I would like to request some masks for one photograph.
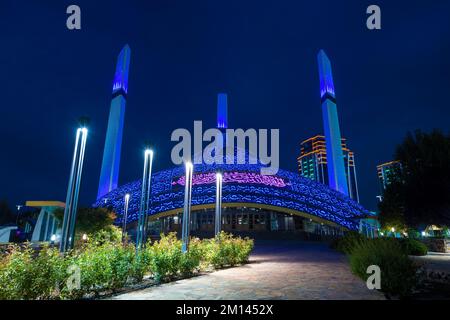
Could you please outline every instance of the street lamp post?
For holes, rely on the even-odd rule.
[[[147,217],[149,209],[150,193],[152,169],[153,155],[153,151],[149,149],[145,149],[145,156],[143,174],[141,196],[140,209],[139,214],[138,225],[136,239],[136,253],[140,250],[143,244],[146,240]]]
[[[88,130],[84,127],[77,129],[76,139],[68,187],[65,207],[60,246],[60,252],[63,253],[72,248],[74,243],[74,236],[76,217],[77,213],[78,199],[82,173]]]
[[[122,235],[122,242],[125,242],[126,234],[127,219],[128,213],[128,208],[129,204],[130,194],[126,194],[124,197],[124,211],[123,216]]]
[[[222,203],[222,182],[223,178],[221,173],[217,173],[216,176],[216,198],[215,219],[215,236],[217,237],[219,234],[221,230],[222,214],[222,207],[221,209]]]
[[[185,183],[185,190],[184,207],[183,211],[182,232],[182,252],[185,253],[189,250],[190,223],[191,204],[192,196],[192,184],[193,166],[191,162],[187,162],[185,168],[186,166]]]
[[[23,206],[24,205],[16,205],[17,211],[16,219],[16,223],[17,227],[18,227],[20,212],[20,211]]]

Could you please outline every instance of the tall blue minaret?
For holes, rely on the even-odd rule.
[[[217,128],[222,129],[227,129],[228,120],[227,111],[227,94],[225,93],[219,93],[218,95],[217,110]]]
[[[129,46],[125,45],[119,54],[114,78],[111,104],[107,130],[103,156],[97,199],[117,188],[118,182],[120,163],[122,138],[128,87],[128,77],[131,51]]]
[[[332,74],[331,64],[329,59],[323,50],[320,50],[318,54],[318,59],[320,83],[320,91],[326,143],[328,176],[329,180],[329,187],[342,193],[348,196],[348,188],[345,170],[340,130],[335,96],[335,92]]]

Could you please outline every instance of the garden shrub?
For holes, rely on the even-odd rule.
[[[212,265],[216,267],[231,266],[246,262],[253,247],[253,241],[248,239],[235,238],[230,234],[222,233],[215,239],[200,240],[196,238],[191,238],[188,253],[181,253],[182,243],[173,232],[166,236],[162,235],[160,240],[152,244],[148,243],[137,255],[133,244],[123,244],[115,238],[106,238],[105,233],[101,233],[96,236],[91,236],[88,241],[81,243],[76,249],[61,255],[57,248],[51,248],[44,246],[37,252],[28,244],[22,248],[18,246],[12,246],[9,251],[0,261],[0,299],[80,299],[87,296],[98,296],[101,292],[118,290],[131,282],[140,282],[146,273],[151,272],[157,281],[165,281],[181,276],[189,276],[202,267]],[[78,271],[80,276],[80,284],[72,289],[69,285]]]
[[[202,253],[201,245],[197,242],[201,241],[197,239],[191,239],[190,251],[189,249],[187,253],[182,253],[182,241],[176,238],[176,233],[170,233],[166,236],[161,234],[161,239],[150,246],[147,246],[146,251],[147,249],[150,259],[150,269],[156,281],[167,281],[172,279],[180,274],[184,276],[190,275],[199,267]]]
[[[18,300],[19,299],[50,299],[58,296],[58,289],[64,281],[65,261],[59,254],[57,249],[45,246],[37,253],[32,249],[30,244],[26,244],[24,248],[17,246],[11,246],[9,254],[3,258],[0,264],[0,299]]]
[[[160,240],[147,247],[148,252],[150,259],[150,269],[156,281],[162,281],[169,280],[177,274],[179,268],[181,257],[181,241],[177,239],[175,233],[171,233],[166,236],[162,235]]]
[[[188,253],[183,254],[180,263],[180,272],[182,276],[191,276],[195,270],[200,269],[201,261],[205,254],[205,247],[200,239],[196,238],[190,238],[189,249]]]
[[[335,240],[331,245],[332,248],[342,253],[349,254],[351,254],[354,248],[360,244],[366,241],[367,239],[366,237],[359,233],[354,231],[351,231],[346,233],[343,237]]]
[[[250,253],[254,245],[253,241],[247,238],[243,239],[239,237],[235,237],[231,234],[228,234],[222,231],[215,239],[211,239],[208,241],[207,248],[206,258],[209,263],[216,268],[220,268],[226,266],[233,266],[237,264],[241,264],[247,262]]]
[[[420,241],[408,238],[403,238],[398,240],[402,248],[407,255],[420,256],[426,255],[428,252],[427,246],[421,242]]]
[[[409,295],[411,291],[416,284],[416,268],[398,241],[392,241],[392,239],[383,239],[380,238],[361,242],[353,248],[350,258],[351,270],[355,274],[366,281],[369,276],[366,269],[371,265],[376,265],[380,267],[381,273],[381,291],[390,294],[404,296]]]
[[[140,253],[136,256],[134,258],[132,262],[131,271],[131,275],[130,275],[134,282],[141,282],[146,274],[151,271],[150,270],[151,264],[151,260],[150,251],[145,249],[140,251]],[[133,252],[135,252],[135,246],[131,244],[130,245],[131,249],[132,247]],[[150,246],[149,242],[146,247]]]
[[[123,287],[135,274],[133,269],[135,257],[135,253],[134,246],[129,245],[125,246],[115,243],[105,243],[97,246],[96,242],[90,242],[80,250],[66,256],[66,258],[69,262],[68,266],[77,266],[80,270],[80,288],[71,291],[65,286],[63,292],[63,297],[76,298],[80,298],[87,294],[93,294],[98,295],[101,291],[111,290],[113,291]]]

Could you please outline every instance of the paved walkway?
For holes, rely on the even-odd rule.
[[[330,249],[324,244],[305,242],[271,242],[258,242],[248,264],[243,266],[221,270],[204,275],[157,286],[112,297],[112,299],[152,300],[165,299],[171,300],[176,299],[216,299],[235,300],[260,299],[384,299],[383,295],[376,291],[368,290],[364,282],[355,276],[351,274],[346,257]]]
[[[415,260],[425,265],[427,269],[443,272],[450,274],[450,253],[438,253],[430,252],[425,256],[417,256],[411,257]]]

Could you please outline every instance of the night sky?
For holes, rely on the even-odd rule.
[[[117,1],[32,1],[0,0],[0,86],[2,93],[0,104],[0,198],[8,200],[11,206],[30,200],[65,200],[77,119],[85,114],[91,119],[80,198],[82,205],[90,205],[96,197],[116,59],[123,45],[128,43],[132,49],[128,101],[125,119],[120,178],[121,184],[141,178],[144,140],[150,140],[155,147],[155,170],[171,168],[170,151],[174,144],[170,140],[170,133],[177,128],[192,129],[194,120],[203,120],[206,128],[215,126],[217,92],[227,92],[229,101],[229,128],[280,128],[281,168],[296,172],[300,141],[323,131],[316,54],[322,47],[332,61],[341,129],[355,155],[362,204],[372,210],[376,208],[376,196],[379,192],[376,171],[376,164],[391,160],[396,146],[410,130],[439,128],[448,133],[450,114],[448,96],[450,85],[450,1],[238,1],[187,0]],[[382,9],[382,31],[369,31],[366,27],[366,7],[377,3]],[[82,11],[82,31],[69,31],[66,27],[66,6],[78,4]]]

